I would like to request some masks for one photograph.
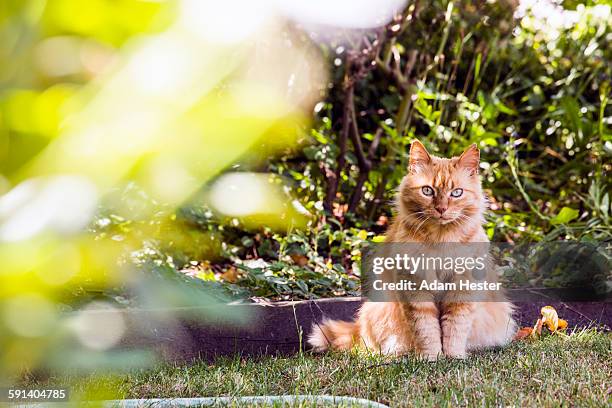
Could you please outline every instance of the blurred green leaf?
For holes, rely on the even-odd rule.
[[[555,217],[550,220],[551,225],[566,224],[575,219],[579,216],[579,211],[568,207],[563,207]]]

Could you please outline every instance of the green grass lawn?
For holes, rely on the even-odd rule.
[[[164,366],[151,369],[120,374],[101,374],[89,376],[51,377],[44,384],[71,384],[73,395],[101,397],[100,390],[109,394],[104,398],[136,398],[308,394],[345,395],[364,398],[395,406],[612,406],[612,334],[587,330],[566,337],[552,336],[547,338],[516,343],[502,350],[493,350],[479,353],[464,361],[444,359],[434,363],[418,361],[412,358],[392,359],[354,353],[312,355],[307,353],[291,357],[239,358],[220,360],[213,364],[201,363],[184,366]]]

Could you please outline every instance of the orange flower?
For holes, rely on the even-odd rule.
[[[530,337],[535,339],[541,337],[542,333],[542,327],[546,326],[551,333],[555,333],[566,329],[568,325],[567,321],[559,318],[555,309],[551,306],[546,306],[541,309],[542,318],[538,319],[533,328],[529,327],[524,327],[518,330],[515,336],[514,340],[521,340]]]

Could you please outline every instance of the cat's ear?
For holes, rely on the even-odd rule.
[[[419,140],[414,140],[411,145],[409,155],[409,172],[413,173],[414,172],[418,171],[418,169],[431,163],[431,157],[424,146]]]
[[[470,175],[478,174],[480,155],[479,149],[476,144],[472,144],[463,152],[459,158],[457,163],[457,167],[461,167],[470,171]]]

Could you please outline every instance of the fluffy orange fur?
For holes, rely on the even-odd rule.
[[[413,352],[428,360],[434,360],[443,355],[454,358],[465,358],[470,350],[504,345],[511,341],[516,330],[516,325],[512,317],[513,306],[503,298],[487,299],[477,302],[461,301],[452,296],[437,298],[432,294],[431,301],[413,301],[367,302],[362,305],[355,322],[337,321],[325,321],[314,325],[308,340],[315,351],[323,351],[329,348],[344,350],[357,346],[378,352],[398,355]],[[431,156],[420,142],[416,141],[411,144],[409,169],[399,188],[396,204],[397,214],[386,235],[386,242],[459,243],[489,242],[482,225],[486,202],[478,175],[479,151],[476,145],[470,146],[461,156],[448,159]],[[455,197],[451,192],[461,189],[461,196]]]

